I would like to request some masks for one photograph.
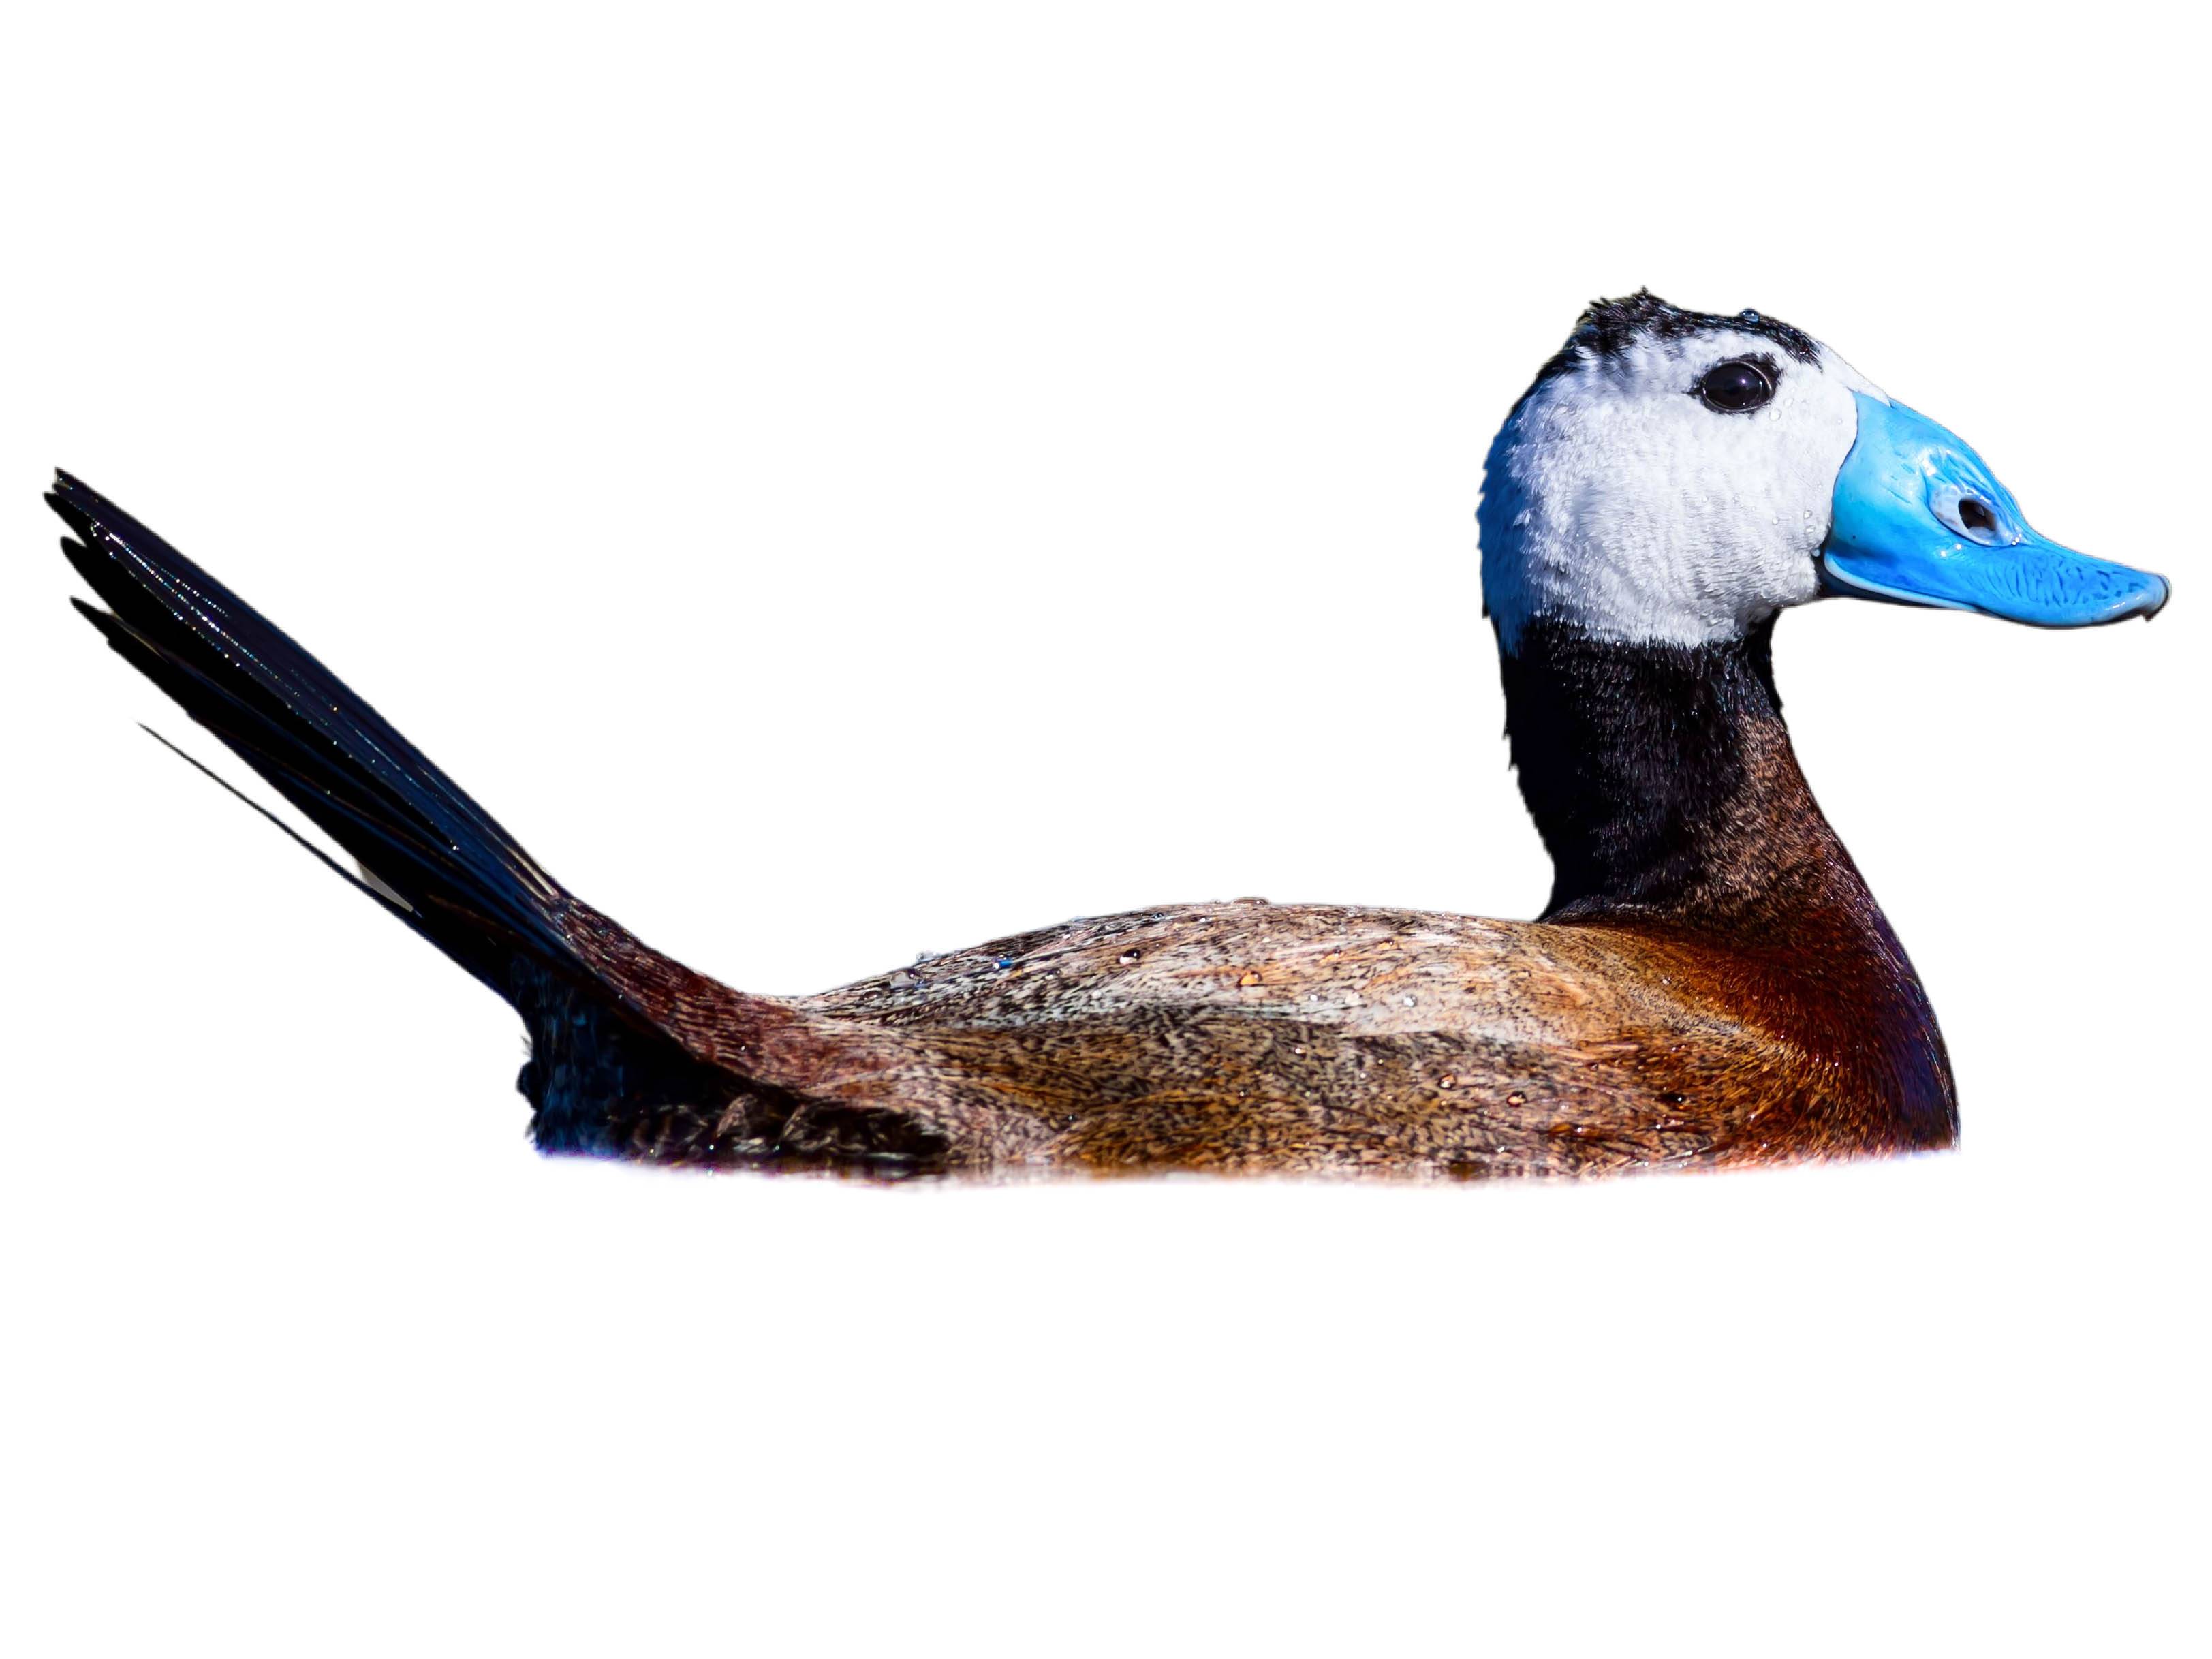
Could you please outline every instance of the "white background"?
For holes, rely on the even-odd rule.
[[[2169,1652],[2201,1636],[2205,1452],[2202,817],[2204,623],[2202,41],[2102,6],[2059,28],[1928,8],[1546,8],[1544,22],[1362,8],[125,8],[76,3],[12,15],[0,91],[7,214],[0,434],[9,901],[1,1220],[0,1638],[13,1652]],[[1778,670],[1804,765],[1921,968],[1957,1060],[1966,1133],[1958,1154],[1908,1164],[1537,1190],[1159,1183],[894,1191],[543,1162],[526,1149],[518,1026],[504,1007],[134,729],[215,748],[77,623],[38,489],[58,462],[141,514],[325,656],[583,895],[692,964],[753,989],[804,991],[1069,914],[1239,894],[1531,915],[1548,875],[1509,778],[1471,517],[1487,438],[1586,299],[1646,284],[1687,306],[1782,315],[1978,446],[2049,534],[2177,579],[2157,625],[2055,635],[1954,615],[1831,603],[1784,621]]]

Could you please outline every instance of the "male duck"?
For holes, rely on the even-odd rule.
[[[2077,555],[2039,536],[1977,454],[1949,432],[1883,394],[1814,339],[1766,316],[1689,313],[1645,293],[1593,307],[1514,407],[1490,451],[1480,525],[1486,608],[1498,633],[1513,763],[1558,873],[1540,922],[1236,901],[1079,921],[948,955],[816,997],[781,1000],[732,991],[654,951],[554,883],[498,824],[305,651],[125,513],[64,474],[48,500],[79,537],[64,550],[112,611],[77,605],[113,647],[362,862],[363,890],[513,1004],[530,1030],[533,1056],[520,1075],[540,1148],[679,1163],[900,1174],[1182,1169],[1478,1176],[1730,1165],[1943,1147],[1956,1133],[1953,1081],[1931,1009],[1899,945],[1799,773],[1773,688],[1769,645],[1781,609],[1831,594],[1963,609],[2053,627],[2153,615],[2168,597],[2162,578]]]

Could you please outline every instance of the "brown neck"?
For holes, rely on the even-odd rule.
[[[1947,1140],[1953,1112],[1950,1076],[1931,1009],[1895,934],[1814,798],[1794,756],[1771,676],[1771,619],[1741,640],[1692,647],[1601,641],[1558,623],[1533,623],[1501,660],[1511,750],[1522,792],[1556,867],[1547,921],[1611,924],[1694,944],[1708,958],[1733,963],[1748,1006],[1765,1010],[1790,1038],[1866,1078],[1899,1111]]]

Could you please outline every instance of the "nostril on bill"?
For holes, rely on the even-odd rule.
[[[1976,498],[1969,496],[1961,499],[1958,508],[1961,522],[1968,531],[1978,532],[1993,532],[1996,528],[1995,516],[1988,505]]]

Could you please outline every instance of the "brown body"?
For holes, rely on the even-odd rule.
[[[1683,879],[1663,902],[1616,903],[1586,895],[1539,923],[1241,900],[1085,920],[949,954],[819,996],[780,1001],[738,994],[641,949],[602,919],[580,912],[577,930],[608,980],[625,985],[640,1012],[712,1068],[682,1099],[661,1100],[610,1125],[621,1152],[658,1160],[989,1173],[1193,1170],[1412,1176],[1567,1176],[1885,1153],[1948,1145],[1955,1126],[1940,1039],[1903,953],[1805,785],[1771,702],[1714,720],[1735,760],[1729,789],[1667,853]],[[1744,677],[1754,706],[1768,684],[1755,671]]]
[[[622,975],[694,1054],[732,1074],[732,1093],[668,1103],[615,1126],[625,1153],[659,1160],[995,1173],[1060,1169],[1109,1173],[1168,1169],[1413,1176],[1573,1175],[1881,1153],[1948,1144],[1951,1135],[1905,1121],[1889,1101],[1878,1049],[1816,1014],[1836,975],[1800,971],[1772,953],[1717,952],[1692,932],[1655,921],[1532,923],[1244,900],[1091,920],[959,952],[815,998],[771,1002],[632,958]]]

